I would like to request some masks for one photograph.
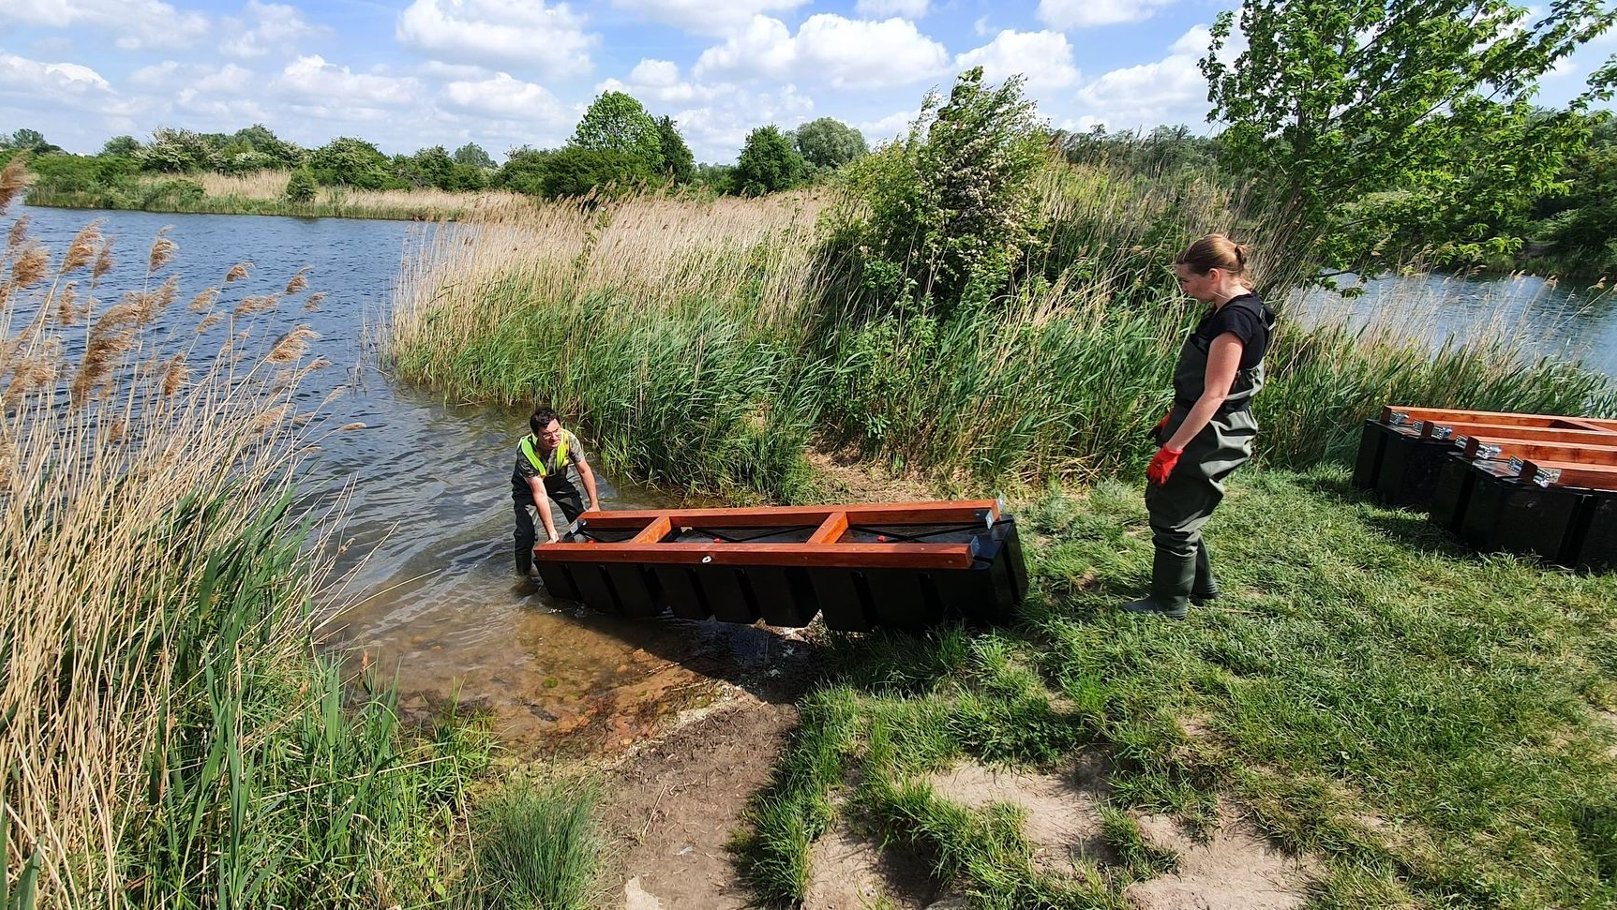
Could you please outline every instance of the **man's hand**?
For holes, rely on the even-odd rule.
[[[556,543],[560,542],[560,537],[557,533],[552,532],[549,536],[547,543]]]
[[[1147,478],[1150,483],[1161,486],[1166,483],[1184,451],[1176,450],[1163,446],[1158,451],[1152,459],[1147,470]]]
[[[592,499],[589,503],[586,511],[593,512],[600,510],[599,503]]]

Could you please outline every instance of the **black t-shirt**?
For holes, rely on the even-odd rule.
[[[1222,334],[1234,334],[1243,345],[1239,369],[1246,370],[1253,368],[1262,360],[1270,341],[1270,329],[1276,317],[1256,294],[1248,293],[1234,298],[1203,319],[1192,334],[1194,344],[1203,352],[1208,351],[1212,342]]]

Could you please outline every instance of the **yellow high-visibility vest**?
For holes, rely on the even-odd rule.
[[[531,434],[522,438],[519,447],[522,453],[543,479],[549,474],[542,459],[535,448],[538,440],[536,435]],[[555,459],[560,466],[559,470],[566,471],[568,453],[567,436],[565,430],[561,439],[554,451]]]

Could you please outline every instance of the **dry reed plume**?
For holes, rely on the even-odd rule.
[[[0,384],[6,389],[0,407],[0,643],[6,671],[0,685],[0,773],[3,789],[6,863],[11,882],[31,858],[37,865],[40,907],[121,906],[131,870],[119,846],[127,828],[152,822],[146,763],[171,732],[176,713],[198,709],[181,701],[195,680],[176,678],[178,616],[205,570],[201,555],[234,539],[255,520],[256,505],[282,495],[303,443],[285,419],[297,386],[275,388],[270,366],[296,362],[313,334],[300,327],[252,363],[187,349],[189,334],[156,330],[179,289],[177,276],[150,291],[132,292],[85,327],[78,325],[72,283],[11,293],[0,316]],[[63,257],[62,273],[109,260],[97,224],[80,231]],[[0,273],[21,285],[39,272],[43,248],[17,240],[0,263]],[[290,660],[307,657],[301,617],[282,611],[277,640]],[[226,500],[242,504],[197,521],[183,521],[179,504]],[[160,233],[146,260],[152,271],[170,264],[173,242]],[[320,573],[292,581],[308,595]]]
[[[19,154],[13,156],[4,169],[0,171],[0,211],[4,211],[15,198],[26,188],[28,174],[25,164],[26,155]]]

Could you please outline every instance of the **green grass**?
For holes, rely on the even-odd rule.
[[[1106,482],[1084,496],[1050,493],[1021,511],[1036,581],[1023,626],[969,636],[949,628],[920,637],[837,637],[828,687],[809,698],[801,731],[781,767],[817,770],[779,774],[760,801],[742,857],[763,897],[781,906],[800,893],[806,870],[761,861],[775,855],[803,858],[830,811],[855,813],[881,835],[932,856],[939,874],[993,907],[1115,907],[1127,882],[1169,869],[1173,858],[1144,844],[1124,809],[1173,814],[1194,825],[1215,825],[1218,796],[1233,797],[1279,844],[1320,856],[1327,872],[1311,899],[1315,907],[1605,908],[1617,900],[1617,762],[1613,730],[1593,715],[1617,705],[1617,579],[1545,568],[1517,558],[1467,553],[1417,514],[1377,507],[1349,490],[1343,470],[1329,466],[1304,473],[1254,470],[1238,477],[1209,534],[1227,595],[1183,624],[1121,614],[1115,607],[1145,586],[1151,548],[1138,490]],[[924,786],[924,775],[965,757],[992,764],[1055,768],[1062,758],[1101,746],[1111,755],[1111,794],[1103,833],[1119,860],[1075,881],[1049,880],[1031,871],[1011,813],[967,810],[942,802]]]
[[[473,823],[480,906],[502,910],[584,910],[595,905],[601,845],[594,828],[594,807],[600,796],[593,784],[560,778],[544,781],[519,781],[510,783],[481,801]]]

